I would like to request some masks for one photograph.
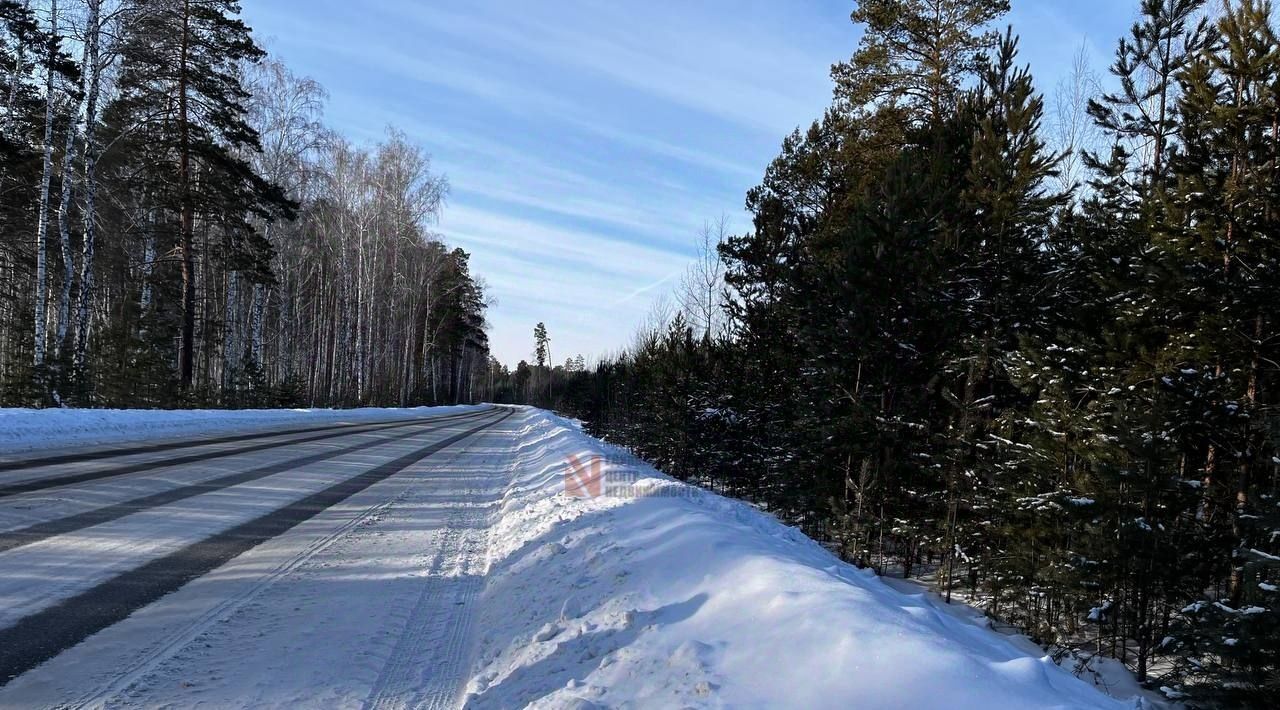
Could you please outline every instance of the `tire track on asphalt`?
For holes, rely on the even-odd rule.
[[[157,600],[258,545],[282,534],[314,516],[425,458],[504,420],[512,414],[509,409],[496,418],[382,464],[354,477],[328,487],[297,501],[149,562],[22,619],[18,623],[0,630],[0,688],[19,675],[79,643],[93,634],[126,618],[135,611]]]
[[[375,424],[405,424],[438,418],[454,418],[468,415],[474,412],[466,412],[453,415],[439,415],[435,417],[419,417],[378,422],[357,422],[264,432],[258,431],[193,441],[177,441],[85,452],[60,454],[4,461],[0,461],[0,472],[6,472],[41,467],[100,460],[147,453],[155,453],[179,449],[246,441],[271,437],[359,427]]]
[[[421,418],[393,424],[357,425],[364,428],[356,429],[348,427],[343,431],[277,442],[269,442],[241,448],[198,453],[176,458],[160,459],[123,465],[118,467],[67,475],[43,477],[15,483],[0,487],[0,499],[50,489],[165,468],[178,466],[299,444],[336,438],[369,431],[378,431],[406,427],[427,422],[445,420],[456,421],[491,414],[489,410],[476,413],[466,413],[429,418]]]
[[[423,429],[414,429],[387,437],[357,443],[340,448],[265,465],[257,468],[167,490],[110,505],[0,533],[0,553],[42,541],[58,535],[67,534],[116,520],[134,514],[201,495],[222,490],[323,461],[439,430],[457,421],[445,422]],[[403,424],[391,428],[402,428],[413,425]],[[350,436],[353,432],[346,432],[342,436]]]
[[[379,516],[411,493],[413,488],[407,488],[391,498],[368,507],[336,529],[313,541],[299,553],[263,576],[247,589],[222,601],[195,620],[163,638],[150,650],[134,661],[126,668],[115,673],[107,683],[57,707],[62,708],[99,707],[110,704],[159,665],[204,634],[218,621],[228,618],[247,603],[254,600],[278,582],[301,568],[368,521]]]

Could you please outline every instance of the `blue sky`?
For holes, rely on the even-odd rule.
[[[546,322],[556,362],[580,353],[589,358],[623,347],[656,298],[672,291],[692,257],[700,225],[725,214],[735,232],[750,227],[742,207],[746,190],[756,184],[786,133],[818,117],[830,99],[829,66],[852,53],[860,32],[849,20],[851,0],[654,0],[650,2],[585,2],[578,0],[242,0],[245,17],[272,54],[329,90],[328,123],[357,142],[376,142],[389,124],[400,128],[432,155],[435,169],[448,175],[453,189],[438,228],[448,242],[471,252],[473,272],[484,278],[497,303],[489,313],[493,354],[508,365],[531,358],[533,325]],[[1013,24],[1042,91],[1049,93],[1084,42],[1095,70],[1104,73],[1117,39],[1131,23],[1137,0],[1014,0]]]

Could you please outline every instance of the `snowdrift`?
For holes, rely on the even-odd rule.
[[[509,487],[493,517],[486,584],[476,621],[476,645],[466,699],[467,707],[597,707],[1124,708],[1138,705],[1112,699],[1043,658],[1029,656],[1003,636],[947,613],[924,596],[896,592],[874,576],[842,563],[807,537],[748,506],[675,481],[587,435],[572,422],[528,408],[519,414],[522,429]],[[593,473],[603,473],[603,491],[577,485]],[[578,474],[566,493],[566,473]]]
[[[53,409],[0,408],[0,455],[54,449],[120,444],[132,442],[230,434],[348,423],[370,423],[461,412],[484,408],[472,406],[449,407],[326,409],[205,410],[137,410],[61,408]]]

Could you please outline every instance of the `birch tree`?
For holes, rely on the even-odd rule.
[[[699,235],[697,257],[687,270],[681,282],[677,295],[681,309],[703,339],[708,341],[722,332],[724,325],[724,293],[726,286],[724,281],[725,267],[717,247],[729,238],[727,217],[722,216],[715,221],[705,223]]]
[[[355,145],[322,124],[324,88],[263,57],[231,0],[85,0],[84,6],[58,1],[55,27],[38,2],[39,23],[20,1],[0,0],[0,84],[4,94],[0,207],[0,400],[7,404],[84,403],[141,406],[257,406],[310,403],[335,405],[444,403],[483,396],[489,364],[483,281],[470,273],[467,253],[451,248],[433,231],[449,187],[421,145],[394,129],[373,145]],[[59,48],[59,39],[84,25],[80,74]]]
[[[47,242],[51,185],[53,174],[53,129],[56,101],[56,65],[59,52],[58,17],[57,0],[51,0],[50,6],[49,31],[45,56],[45,112],[43,142],[43,156],[35,241],[36,262],[35,281],[35,293],[34,364],[37,369],[37,377],[42,378],[41,371],[46,363],[48,306]]]

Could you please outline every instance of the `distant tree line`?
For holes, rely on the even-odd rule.
[[[523,404],[534,403],[550,407],[552,402],[564,402],[558,393],[560,386],[571,383],[588,368],[584,355],[569,356],[560,366],[551,362],[551,338],[545,323],[538,322],[533,329],[533,363],[521,359],[514,370],[495,360],[490,361],[489,381],[486,386],[492,402]]]
[[[1099,92],[1080,65],[1056,94],[1068,103],[1051,114],[1016,56],[1017,39],[991,30],[1009,8],[1006,0],[862,0],[853,15],[864,34],[851,60],[834,67],[835,101],[818,122],[789,136],[746,204],[755,221],[747,235],[718,235],[687,281],[679,311],[644,328],[633,346],[579,374],[560,369],[553,396],[535,387],[530,397],[581,417],[599,434],[636,450],[677,476],[744,498],[810,533],[856,564],[908,576],[927,575],[947,598],[958,592],[1062,654],[1119,658],[1153,689],[1200,707],[1280,706],[1280,92],[1280,50],[1268,3],[1244,0],[1206,7],[1201,0],[1142,0],[1139,19],[1117,47],[1110,92]]]
[[[482,283],[470,273],[466,252],[449,248],[430,231],[449,188],[422,150],[395,130],[373,148],[357,147],[322,124],[324,89],[265,56],[231,0],[0,0],[0,305],[0,405],[245,406],[451,403],[485,398],[490,367]]]

